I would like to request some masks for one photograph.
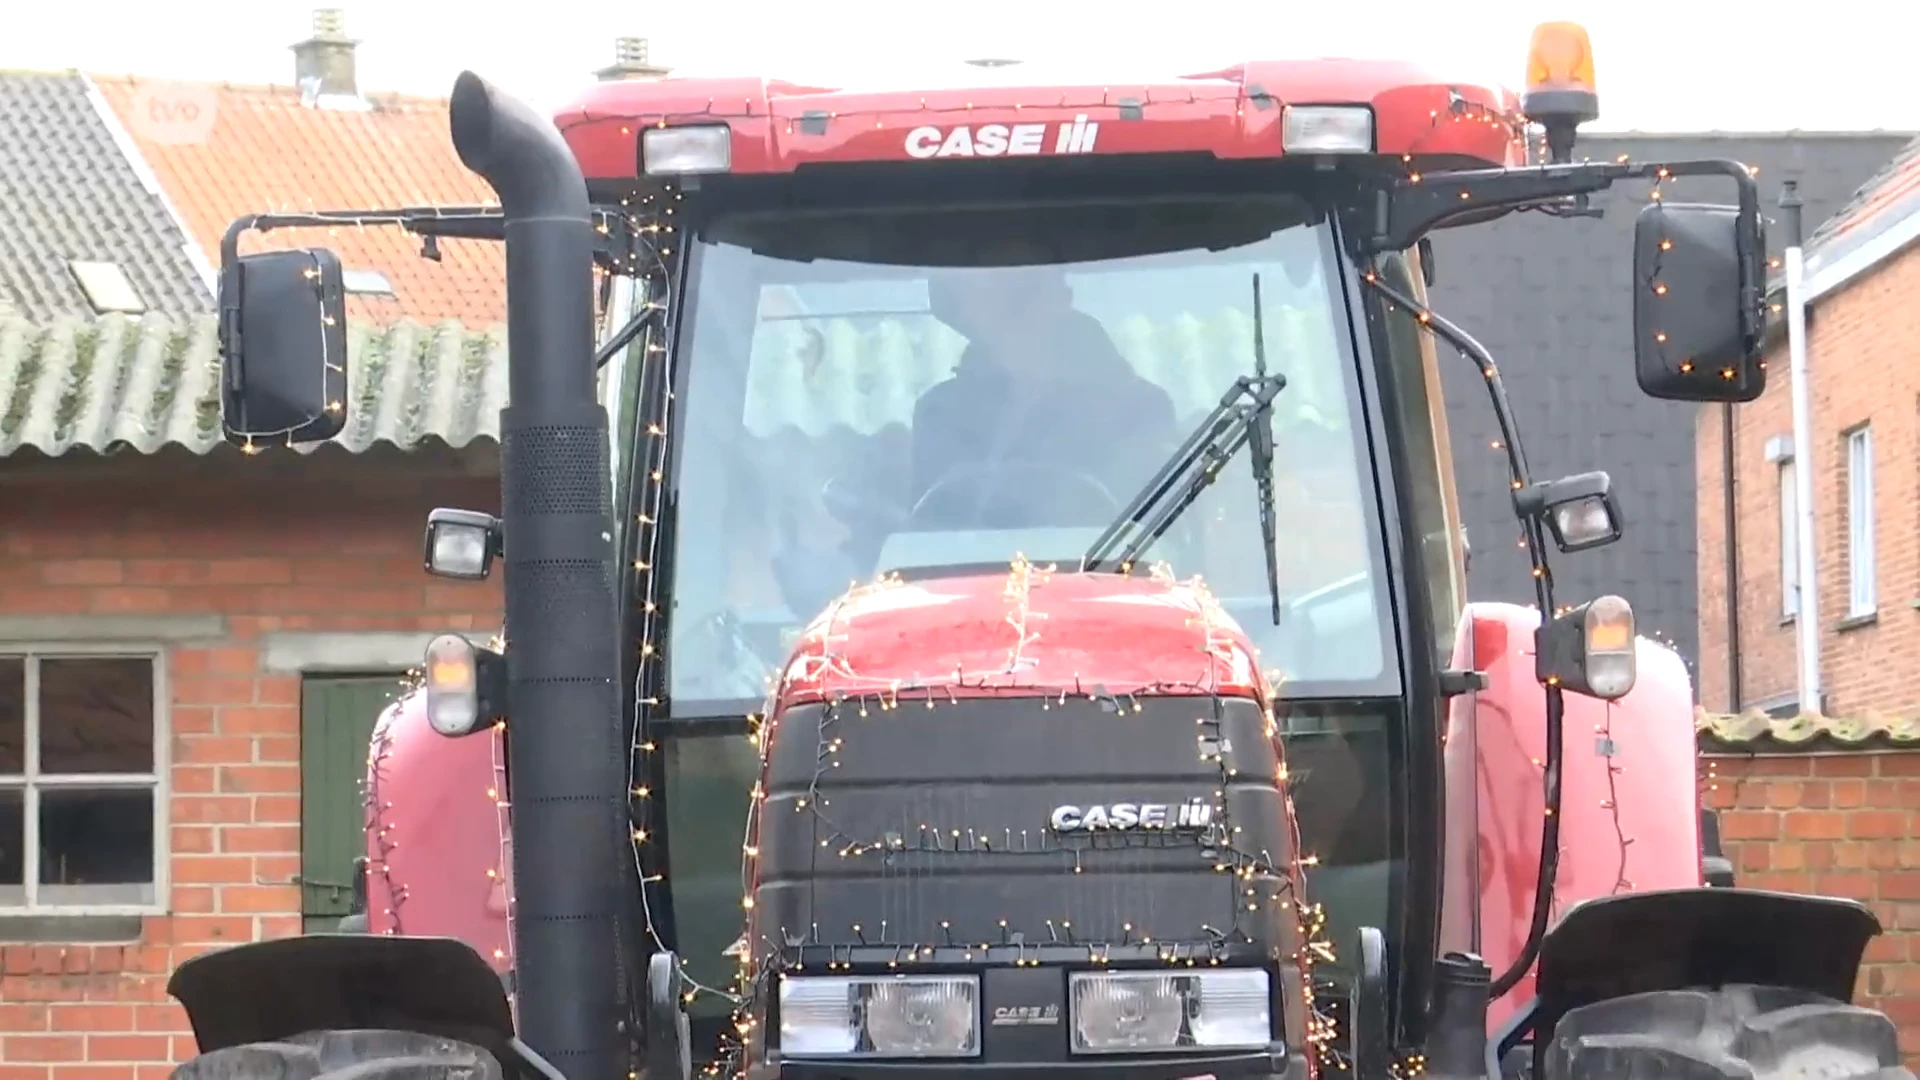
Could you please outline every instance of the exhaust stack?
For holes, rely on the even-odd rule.
[[[618,634],[614,590],[607,413],[597,400],[593,354],[593,230],[585,181],[573,156],[550,121],[466,71],[457,79],[450,101],[451,138],[462,163],[493,186],[503,206],[506,239],[510,404],[501,412],[505,602],[514,873],[517,1001],[521,1038],[573,1080],[593,1080],[626,1075],[627,1053],[618,917],[627,857],[624,765],[628,757],[620,717]]]

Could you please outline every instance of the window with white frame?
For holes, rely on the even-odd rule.
[[[1778,482],[1780,517],[1779,547],[1780,551],[1780,585],[1783,619],[1796,617],[1799,611],[1800,592],[1798,571],[1797,498],[1795,464],[1789,457],[1778,464]]]
[[[49,650],[23,651],[0,646],[0,911],[151,911],[161,907],[165,845],[163,773],[165,761],[163,673],[158,652]]]
[[[1876,610],[1874,484],[1871,430],[1863,425],[1846,435],[1847,503],[1848,617],[1872,615]]]

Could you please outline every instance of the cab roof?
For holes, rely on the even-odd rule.
[[[1281,157],[1282,119],[1287,105],[1362,105],[1373,112],[1374,154],[1401,158],[1413,167],[1493,167],[1527,163],[1526,125],[1515,93],[1498,85],[1449,79],[1423,65],[1407,61],[1327,58],[1259,61],[1193,74],[1108,73],[1116,78],[1026,64],[988,67],[967,65],[929,74],[922,85],[836,86],[756,78],[689,77],[598,83],[556,113],[555,120],[590,181],[634,177],[639,173],[640,131],[648,127],[725,123],[730,129],[732,174],[775,174],[814,164],[912,161],[959,156],[1209,154],[1222,161]],[[1096,125],[1097,138],[1084,134],[1088,123]],[[1078,124],[1076,136],[1060,130]]]

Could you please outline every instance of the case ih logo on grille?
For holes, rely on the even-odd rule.
[[[933,126],[918,127],[909,132],[905,141],[906,152],[913,158],[922,159],[968,156],[990,157],[1088,153],[1094,150],[1099,128],[1099,123],[1089,121],[1086,115],[1078,115],[1073,122],[1058,124],[1050,135],[1046,123],[996,124],[957,127],[947,130]]]
[[[1120,802],[1087,806],[1063,805],[1052,810],[1049,821],[1050,829],[1058,834],[1109,830],[1150,830],[1205,829],[1212,824],[1213,807],[1199,797],[1182,804]]]
[[[1057,1004],[1045,1006],[1002,1006],[994,1009],[990,1026],[1035,1026],[1058,1025],[1060,1008]]]

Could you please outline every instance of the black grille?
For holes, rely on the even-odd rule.
[[[759,833],[755,914],[761,936],[775,942],[797,935],[825,942],[945,943],[992,942],[1019,933],[1031,944],[1055,940],[1193,940],[1213,930],[1272,944],[1282,935],[1272,902],[1287,884],[1267,874],[1245,881],[1221,869],[1245,856],[1282,868],[1291,864],[1292,838],[1277,778],[1278,754],[1255,702],[1157,696],[1127,703],[1029,698],[904,702],[892,709],[854,702],[791,709],[782,715],[772,748]],[[1207,804],[1223,832],[1118,830],[1097,835],[1053,832],[1051,814],[1062,805],[1157,804],[1177,810],[1194,798]],[[1228,744],[1225,763],[1209,751]]]

